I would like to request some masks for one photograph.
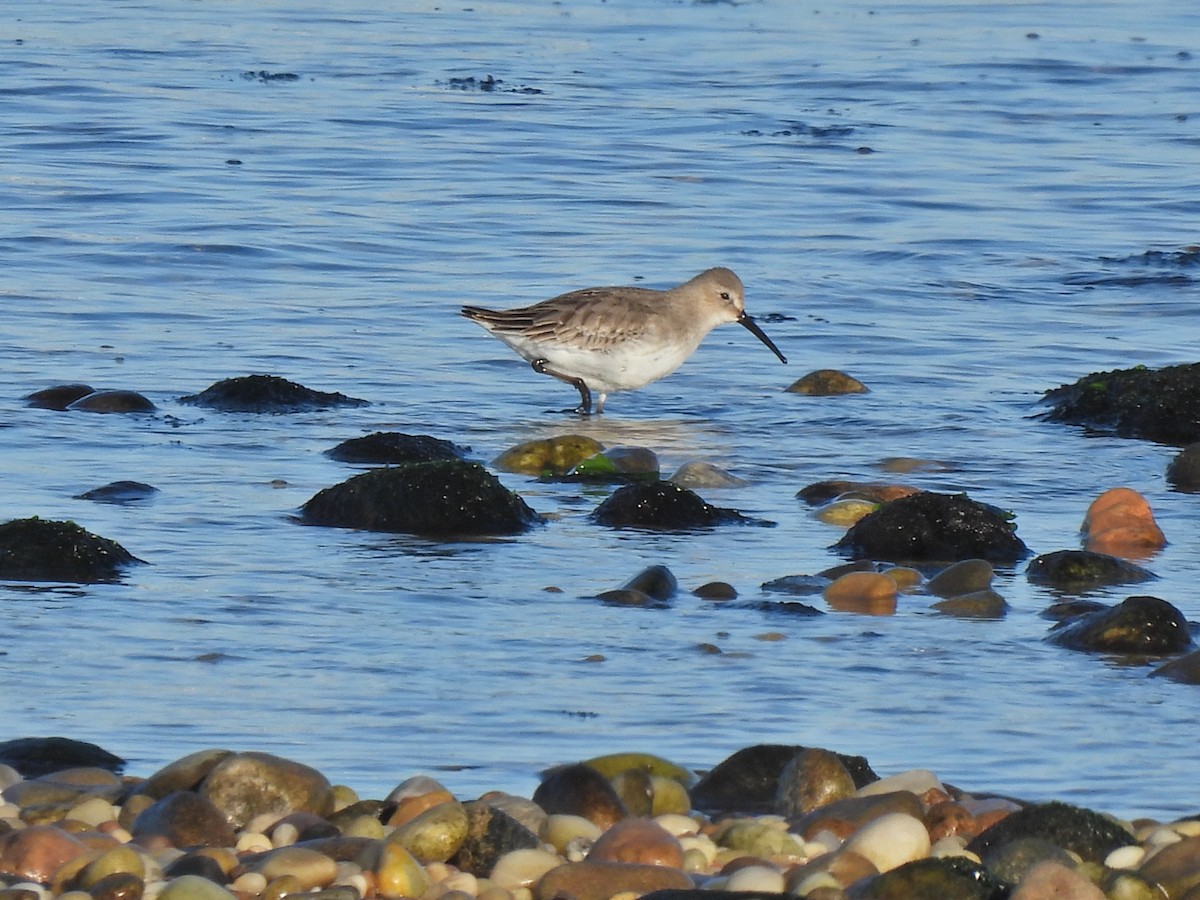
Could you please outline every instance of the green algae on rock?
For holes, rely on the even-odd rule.
[[[301,519],[309,524],[431,536],[470,536],[516,534],[545,521],[516,494],[507,489],[480,465],[459,460],[445,460],[370,470],[317,493],[301,509]]]
[[[117,580],[128,565],[141,562],[117,542],[90,533],[73,521],[57,521],[33,517],[24,519],[11,520],[0,525],[0,578],[23,581],[89,583],[109,583]]]
[[[1046,420],[1076,425],[1121,437],[1146,439],[1168,444],[1182,445],[1200,440],[1200,362],[1153,369],[1143,366],[1089,374],[1070,384],[1046,391],[1043,397],[1052,407],[1043,416]]]

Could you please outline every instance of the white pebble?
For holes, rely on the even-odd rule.
[[[107,801],[98,797],[93,797],[74,806],[67,814],[67,818],[78,820],[94,827],[106,822],[113,821],[117,815],[115,808]]]
[[[273,849],[271,842],[264,834],[250,831],[246,831],[237,836],[236,850],[240,853],[247,852],[253,853],[264,852]]]
[[[718,854],[718,848],[714,841],[707,835],[694,834],[678,837],[682,849],[686,852],[692,850],[702,853],[708,865],[712,864]]]
[[[1163,846],[1179,842],[1183,838],[1180,834],[1172,828],[1165,826],[1161,826],[1156,828],[1148,834],[1144,840],[1145,843],[1154,846]]]
[[[694,835],[698,833],[699,825],[695,820],[685,815],[674,813],[668,813],[655,817],[655,821],[669,833],[677,838],[687,835]]]
[[[889,871],[905,863],[925,858],[928,854],[931,846],[928,831],[919,819],[905,813],[888,813],[871,821],[848,839],[844,845],[847,850],[857,853],[872,862],[880,872]]]
[[[267,879],[263,874],[256,872],[247,872],[239,876],[230,886],[233,891],[253,895],[261,894],[266,888],[268,883]]]
[[[804,843],[804,854],[810,858],[838,849],[843,843],[843,839],[827,829],[822,829],[812,836],[811,840]]]
[[[1146,855],[1146,851],[1138,845],[1127,845],[1111,851],[1104,861],[1104,866],[1115,869],[1135,869]]]
[[[791,893],[800,897],[805,897],[810,893],[820,888],[828,888],[841,890],[841,885],[835,877],[827,872],[816,872],[804,878],[792,889]]]
[[[1170,827],[1184,837],[1191,837],[1200,836],[1200,820],[1183,820],[1178,822],[1172,823]]]
[[[866,785],[857,791],[857,796],[872,796],[904,790],[921,796],[930,790],[944,791],[944,786],[933,772],[928,770],[914,769],[892,775]]]
[[[538,881],[545,873],[563,863],[563,859],[558,854],[539,849],[519,849],[510,852],[501,857],[490,874],[490,880],[506,890],[515,891],[520,888],[526,888]]]
[[[727,891],[746,891],[768,893],[783,893],[785,886],[785,882],[783,874],[774,868],[762,865],[749,865],[738,869],[729,875],[725,887]]]
[[[272,843],[276,848],[294,845],[299,838],[299,830],[293,823],[282,823],[275,828],[271,835],[271,839]]]

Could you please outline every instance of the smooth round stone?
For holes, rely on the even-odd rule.
[[[1081,527],[1086,549],[1119,557],[1141,558],[1165,546],[1167,540],[1156,522],[1149,504],[1141,494],[1129,488],[1119,487],[1104,492],[1090,505]]]
[[[895,613],[898,593],[896,583],[885,575],[872,572],[851,572],[839,577],[824,590],[823,597],[830,606],[839,611],[873,615],[891,615]]]
[[[901,592],[912,591],[923,583],[924,578],[918,570],[905,566],[893,566],[881,573],[894,581]]]
[[[1010,900],[1085,900],[1106,900],[1105,893],[1084,876],[1057,862],[1047,861],[1038,864],[1031,869],[1009,896]]]
[[[652,795],[651,815],[655,817],[670,814],[678,814],[683,815],[689,812],[691,808],[691,800],[686,788],[677,779],[659,775],[651,775]]]
[[[714,838],[718,846],[762,858],[781,857],[796,857],[804,855],[802,847],[791,834],[779,828],[754,820],[736,820],[717,832]]]
[[[130,390],[104,390],[93,392],[68,404],[67,409],[73,411],[83,411],[99,413],[129,413],[154,411],[156,407],[150,400],[140,393]]]
[[[814,514],[818,521],[830,525],[840,527],[848,527],[854,524],[867,515],[877,510],[880,505],[870,500],[861,498],[845,498],[833,501],[819,508]]]
[[[620,895],[639,896],[656,891],[692,890],[694,885],[690,877],[682,871],[662,866],[621,863],[598,863],[586,861],[565,864],[547,872],[538,882],[533,893],[534,900],[554,900],[565,897],[575,900],[609,900]]]
[[[803,815],[836,800],[854,796],[856,788],[853,778],[839,757],[830,751],[818,748],[807,748],[798,753],[784,768],[780,775],[775,802],[775,811],[779,814],[788,817]]]
[[[704,488],[718,488],[740,486],[746,485],[748,482],[711,463],[696,461],[689,461],[680,466],[670,478],[672,482],[693,490]]]
[[[108,800],[100,797],[93,797],[73,807],[68,813],[67,818],[85,823],[94,827],[106,822],[114,821],[116,817],[116,810]]]
[[[727,582],[719,581],[713,581],[700,586],[693,591],[694,595],[703,599],[713,601],[726,601],[736,599],[738,595],[736,588]]]
[[[225,814],[233,827],[241,827],[258,815],[272,814],[280,818],[294,811],[307,811],[322,816],[330,815],[333,807],[332,785],[320,772],[304,764],[263,752],[234,753],[224,758],[211,770],[201,786],[200,793]]]
[[[663,813],[655,816],[655,820],[662,827],[675,837],[680,838],[686,835],[698,835],[700,831],[700,825],[697,820],[685,814],[679,813]]]
[[[223,887],[198,875],[183,875],[168,882],[159,894],[157,900],[234,900],[234,895]]]
[[[612,786],[630,815],[644,817],[651,815],[653,800],[653,785],[649,773],[643,769],[634,768],[625,770],[610,779]]]
[[[597,839],[587,857],[588,862],[613,863],[634,863],[681,868],[683,863],[683,850],[677,838],[652,819],[637,817],[625,819],[613,825]]]
[[[489,876],[489,880],[505,890],[512,891],[522,888],[527,888],[539,881],[548,872],[564,864],[564,860],[556,854],[545,850],[529,848],[516,850],[504,855],[496,864]]]
[[[66,410],[71,403],[94,392],[95,388],[82,382],[57,385],[31,393],[24,398],[30,407],[61,411]]]
[[[990,563],[982,559],[967,559],[956,563],[946,568],[928,580],[926,587],[929,592],[943,598],[955,597],[988,589],[991,585],[994,575],[994,569]]]
[[[533,794],[533,801],[548,814],[561,813],[580,815],[593,821],[603,829],[626,817],[627,813],[619,797],[607,778],[590,765],[574,764],[555,769],[547,773]]]
[[[924,858],[928,855],[931,845],[929,834],[921,820],[903,813],[888,813],[870,822],[848,839],[843,848],[869,860],[881,872],[889,871],[905,863]]]
[[[553,846],[558,853],[565,855],[566,846],[573,842],[585,841],[590,844],[595,842],[603,832],[595,823],[581,816],[565,814],[555,814],[547,817],[540,834],[541,840]]]
[[[1111,852],[1104,860],[1104,865],[1109,868],[1116,869],[1135,869],[1145,858],[1146,852],[1144,848],[1136,845],[1127,845]]]
[[[100,879],[91,886],[87,893],[91,900],[141,900],[145,891],[145,884],[143,879],[131,873],[119,872]]]
[[[327,886],[333,882],[337,874],[337,867],[334,860],[322,853],[302,847],[286,846],[269,852],[249,866],[250,871],[258,871],[270,882],[287,875],[294,877],[300,885],[298,889],[306,891]]]
[[[848,374],[836,369],[819,369],[808,373],[791,384],[785,391],[810,396],[834,396],[848,394],[866,393],[870,391],[865,384]]]
[[[1200,883],[1200,837],[1188,837],[1178,842],[1166,845],[1149,857],[1137,870],[1141,876],[1151,881],[1159,883],[1171,898],[1181,897],[1187,891]]]
[[[1006,615],[1009,607],[1004,597],[995,591],[989,589],[957,596],[936,602],[931,606],[942,614],[963,618],[986,619],[1001,618]]]
[[[926,810],[924,821],[933,843],[951,836],[970,838],[979,832],[975,818],[966,807],[954,801],[942,801],[931,806]]]
[[[10,833],[0,845],[0,871],[27,880],[46,883],[62,865],[86,852],[86,846],[59,828],[51,825],[32,825],[18,831]]]
[[[493,460],[493,465],[505,472],[532,475],[563,475],[581,461],[598,453],[603,449],[603,445],[591,438],[579,435],[564,435],[558,437],[528,441],[509,449]]]
[[[779,870],[769,866],[756,864],[740,867],[726,878],[725,889],[726,891],[773,893],[782,893],[785,888],[785,877]]]
[[[129,829],[134,838],[161,837],[176,847],[219,846],[233,846],[237,839],[234,832],[221,811],[207,799],[191,791],[176,791],[168,794],[141,812],[131,824]]]
[[[391,900],[419,897],[429,888],[430,884],[427,874],[419,862],[403,847],[395,843],[385,841],[380,847],[378,860],[375,869],[376,893],[381,897]]]
[[[693,781],[694,777],[689,770],[655,754],[639,752],[623,752],[603,755],[586,760],[584,764],[605,776],[611,778],[629,769],[643,769],[653,776],[661,776],[673,779],[686,785]],[[674,585],[674,576],[670,576]]]
[[[389,843],[396,843],[408,850],[420,863],[444,862],[456,853],[466,839],[469,825],[467,812],[459,801],[450,801],[427,809],[415,818],[396,829],[387,839]]]
[[[414,819],[425,811],[441,804],[455,802],[455,798],[448,790],[434,782],[435,786],[422,793],[395,795],[399,789],[394,790],[388,799],[398,803],[396,808],[385,824],[394,827],[399,827]]]
[[[125,844],[106,851],[86,866],[76,879],[77,886],[84,890],[90,891],[97,882],[114,874],[131,874],[140,880],[146,877],[146,866],[143,857],[134,849]]]

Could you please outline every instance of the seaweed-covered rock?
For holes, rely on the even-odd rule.
[[[0,578],[24,581],[43,581],[89,583],[101,583],[115,581],[126,566],[140,561],[116,542],[90,533],[74,522],[49,520],[32,517],[0,523]]]
[[[1011,564],[1028,554],[1026,546],[1016,535],[1007,515],[994,507],[977,502],[962,494],[953,495],[930,492],[920,492],[890,502],[860,520],[834,545],[834,549],[853,558],[864,558],[902,562],[925,561],[949,562],[977,558],[993,563]]]
[[[708,527],[735,522],[749,523],[753,521],[735,510],[713,507],[693,492],[667,481],[633,483],[620,488],[598,506],[591,516],[597,523],[613,527],[627,527],[657,529],[687,529]]]
[[[217,382],[198,394],[183,396],[178,402],[229,412],[276,413],[308,411],[322,409],[368,405],[368,401],[350,397],[341,393],[317,391],[277,376],[256,374],[231,378]]]
[[[504,487],[497,478],[477,464],[456,460],[447,460],[370,470],[317,493],[302,508],[302,520],[310,524],[437,536],[505,534],[519,533],[544,520],[517,495]]]
[[[1047,391],[1043,398],[1052,405],[1044,417],[1049,420],[1084,426],[1091,429],[1123,437],[1140,438],[1171,444],[1186,444],[1200,440],[1200,362],[1154,369],[1143,366],[1090,374],[1071,384]]]
[[[366,464],[394,465],[464,458],[467,450],[449,441],[426,435],[413,435],[396,432],[376,432],[362,437],[345,440],[325,453],[330,458],[342,462]]]
[[[1193,493],[1200,492],[1200,443],[1194,443],[1183,448],[1170,462],[1166,471],[1166,477],[1169,483],[1179,491]]]
[[[72,768],[99,768],[115,773],[121,773],[126,761],[93,743],[60,737],[27,737],[0,742],[0,764],[11,766],[28,780]]]
[[[966,849],[980,857],[986,865],[991,853],[1010,841],[1022,838],[1040,838],[1076,854],[1086,862],[1102,862],[1109,853],[1121,846],[1136,842],[1132,834],[1105,816],[1090,810],[1059,802],[1032,805],[1011,814],[990,827],[970,841]]]
[[[1158,577],[1148,570],[1131,562],[1109,555],[1086,550],[1062,550],[1036,556],[1026,567],[1026,577],[1032,583],[1054,588],[1065,593],[1082,593],[1110,585],[1136,583],[1151,580]]]
[[[71,383],[57,385],[34,392],[24,397],[29,407],[61,411],[65,411],[71,403],[94,392],[95,388],[83,383]]]
[[[697,809],[709,811],[773,812],[779,788],[780,778],[786,767],[801,753],[809,748],[799,745],[760,744],[741,749],[725,759],[700,779],[691,792],[693,804]],[[836,754],[859,788],[878,779],[864,757]]]
[[[1055,624],[1048,638],[1054,644],[1070,649],[1108,653],[1139,654],[1166,654],[1184,651],[1192,645],[1192,638],[1188,624],[1182,613],[1169,602],[1150,596],[1132,596],[1115,606],[1081,614]]]
[[[962,856],[949,856],[942,858],[925,858],[906,863],[866,881],[850,894],[857,900],[910,900],[914,898],[937,898],[941,900],[999,900],[1008,896],[1008,886],[997,879],[982,865]]]

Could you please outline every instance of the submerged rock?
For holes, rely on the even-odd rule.
[[[1078,855],[1086,862],[1102,862],[1109,853],[1122,846],[1135,842],[1134,835],[1107,817],[1092,811],[1056,801],[1028,806],[1007,816],[981,833],[970,842],[966,849],[977,855],[987,864],[989,856],[1009,842],[1024,838],[1039,838]]]
[[[698,782],[691,792],[693,803],[697,809],[711,811],[774,812],[781,775],[794,758],[809,748],[799,745],[759,744],[741,749],[719,763]],[[835,754],[848,771],[859,788],[878,779],[864,757]]]
[[[342,462],[366,464],[392,465],[465,458],[466,450],[449,441],[426,435],[413,435],[396,432],[376,432],[362,437],[345,440],[325,453],[330,458]]]
[[[1166,471],[1166,477],[1169,483],[1177,490],[1191,493],[1200,492],[1200,443],[1195,443],[1183,448],[1170,462]]]
[[[845,480],[827,480],[810,484],[798,491],[795,497],[812,506],[822,505],[845,495],[881,504],[917,493],[919,489],[911,485]]]
[[[43,581],[89,583],[102,583],[116,580],[126,566],[140,561],[118,543],[88,532],[74,522],[49,520],[33,517],[0,523],[0,578],[24,581]]]
[[[60,737],[27,737],[0,742],[0,764],[10,766],[26,778],[31,779],[73,768],[99,768],[115,773],[121,773],[126,761],[93,743]]]
[[[457,460],[447,460],[371,470],[317,493],[302,508],[302,520],[310,524],[437,536],[505,534],[519,533],[545,521],[517,495],[504,487],[497,478],[478,465]]]
[[[94,392],[94,388],[86,384],[80,383],[57,385],[31,393],[24,398],[30,407],[37,408],[64,411],[74,402]]]
[[[1150,571],[1129,561],[1113,556],[1088,550],[1062,550],[1036,556],[1026,567],[1026,577],[1031,583],[1049,586],[1065,593],[1081,593],[1112,585],[1144,582],[1158,577]]]
[[[545,477],[564,475],[580,462],[600,452],[604,447],[597,440],[581,435],[569,434],[549,438],[526,441],[511,448],[496,458],[492,464],[502,471],[513,473]]]
[[[1122,437],[1139,438],[1170,444],[1186,444],[1200,440],[1200,362],[1155,369],[1140,366],[1129,369],[1092,373],[1073,383],[1045,392],[1044,399],[1052,405],[1044,419],[1083,426]]]
[[[113,482],[97,488],[75,495],[74,499],[81,499],[117,505],[129,504],[150,499],[160,491],[156,488],[147,484],[135,481],[122,480]]]
[[[870,392],[866,385],[854,377],[835,369],[820,369],[808,373],[791,384],[784,391],[812,396],[831,396]]]
[[[671,476],[669,480],[683,487],[691,489],[704,488],[719,488],[743,486],[749,483],[745,480],[714,464],[702,461],[690,461],[682,464]]]
[[[178,402],[229,412],[276,413],[295,412],[344,407],[368,406],[368,401],[350,397],[341,393],[317,391],[277,376],[256,374],[225,379],[217,382],[198,394],[181,397]]]
[[[1200,684],[1200,649],[1185,654],[1160,665],[1149,673],[1149,677],[1163,677],[1176,682],[1186,684]]]
[[[105,390],[90,393],[72,402],[67,406],[67,410],[100,413],[126,413],[149,412],[157,409],[154,403],[140,393],[129,390]]]
[[[1066,619],[1053,625],[1048,641],[1064,648],[1094,652],[1155,655],[1181,652],[1192,646],[1193,641],[1187,621],[1179,610],[1167,601],[1151,596],[1131,596],[1119,604]]]
[[[613,447],[579,461],[561,480],[595,483],[622,483],[636,481],[654,481],[660,478],[660,465],[656,454],[644,447]]]
[[[592,518],[599,524],[608,526],[659,529],[685,529],[702,528],[731,523],[750,523],[754,521],[734,510],[714,507],[705,502],[695,493],[670,482],[657,481],[631,484],[618,489],[592,513]]]
[[[880,559],[896,562],[931,561],[947,562],[976,558],[992,563],[1011,564],[1029,553],[1026,546],[1015,534],[1007,515],[995,508],[975,501],[962,494],[954,495],[931,492],[921,492],[888,503],[859,521],[834,545],[834,549],[855,558]]]

